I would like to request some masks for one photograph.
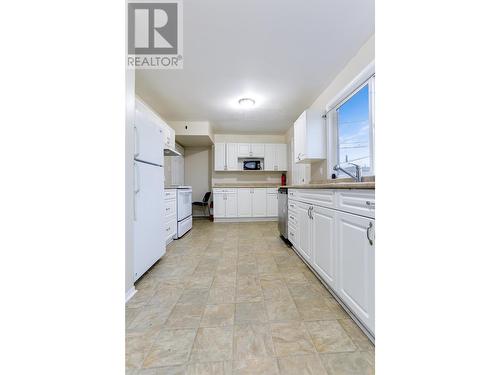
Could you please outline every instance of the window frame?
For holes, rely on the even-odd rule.
[[[332,180],[333,167],[338,164],[339,156],[338,131],[338,119],[337,112],[338,108],[348,101],[352,97],[367,85],[369,92],[369,122],[370,126],[369,135],[369,141],[371,169],[362,176],[375,176],[375,141],[374,143],[375,131],[374,110],[375,76],[374,63],[372,62],[352,81],[341,90],[337,96],[327,104],[326,109],[327,141],[327,166],[328,172],[326,176],[328,180]],[[339,170],[338,177],[343,178],[348,176]]]

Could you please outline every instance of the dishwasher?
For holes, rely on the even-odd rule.
[[[281,187],[278,190],[278,225],[280,234],[283,239],[285,239],[285,242],[288,242],[288,189]]]

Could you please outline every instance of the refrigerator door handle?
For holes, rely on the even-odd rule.
[[[140,154],[139,147],[140,144],[139,139],[139,133],[137,129],[137,126],[134,125],[134,157],[136,157]]]
[[[134,185],[133,204],[133,219],[135,222],[137,218],[136,211],[136,198],[137,194],[140,190],[139,177],[140,179],[139,171],[139,167],[138,169],[137,163],[134,162]]]
[[[134,170],[135,174],[134,179],[134,193],[138,193],[140,190],[140,177],[139,168],[137,167],[137,163],[134,163]]]

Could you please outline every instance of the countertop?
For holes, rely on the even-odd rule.
[[[283,186],[287,188],[300,189],[375,189],[375,182],[357,182],[351,181],[353,182],[340,182],[316,183],[297,185],[289,185]]]
[[[364,178],[362,182],[356,182],[348,178],[341,178],[343,179],[338,179],[332,182],[332,180],[324,181],[313,181],[309,184],[293,185],[285,185],[284,188],[305,189],[375,189],[375,182],[374,178]],[[212,188],[260,188],[258,187],[267,188],[274,188],[283,187],[276,183],[248,183],[242,182],[240,183],[219,183],[213,184]]]
[[[286,185],[285,188],[304,189],[375,189],[375,176],[362,177],[362,182],[356,182],[350,178],[341,178],[334,180],[310,181],[312,182],[308,184],[296,185]]]
[[[211,186],[214,188],[277,188],[281,186],[279,183],[251,183],[242,182],[238,183],[216,183]]]

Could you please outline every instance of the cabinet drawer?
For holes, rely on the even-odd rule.
[[[288,221],[289,225],[294,225],[296,227],[298,223],[298,218],[296,213],[294,212],[289,212],[288,217]]]
[[[297,232],[294,228],[289,226],[288,229],[288,239],[293,245],[297,246],[298,242],[298,237]]]
[[[175,219],[167,222],[166,227],[166,235],[167,239],[176,234],[177,226],[177,222]]]
[[[236,193],[237,191],[237,189],[235,188],[214,188],[213,191],[214,195],[216,193]]]
[[[375,218],[375,190],[346,190],[344,191],[338,191],[338,202],[337,209],[347,212],[372,218]]]
[[[289,200],[288,203],[288,211],[291,212],[296,212],[297,210],[297,206],[298,202]]]
[[[168,190],[164,190],[164,198],[165,200],[169,200],[176,199],[176,189],[166,189]]]
[[[315,205],[322,206],[328,208],[335,208],[336,204],[336,197],[337,191],[329,189],[297,189],[289,191],[289,195],[292,194],[293,199],[302,202]]]
[[[176,213],[176,200],[169,200],[167,201],[166,202],[166,215],[168,216],[175,215]]]

